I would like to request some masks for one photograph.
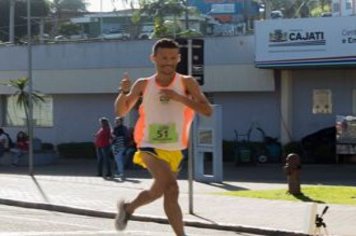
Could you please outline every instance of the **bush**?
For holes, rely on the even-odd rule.
[[[83,157],[88,158],[96,158],[96,153],[95,146],[93,142],[79,142],[77,143],[66,143],[58,144],[57,147],[60,157],[67,158],[79,158]]]
[[[51,143],[42,143],[41,148],[43,151],[54,151],[54,145]]]

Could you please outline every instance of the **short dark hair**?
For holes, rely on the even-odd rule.
[[[109,125],[110,124],[108,119],[105,117],[101,117],[100,116],[99,121],[101,124]]]
[[[158,49],[161,48],[180,49],[179,48],[179,44],[175,41],[172,39],[167,38],[163,38],[159,40],[153,45],[152,51],[153,55],[156,55]]]

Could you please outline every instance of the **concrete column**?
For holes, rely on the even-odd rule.
[[[292,123],[293,113],[293,97],[292,90],[293,92],[292,77],[292,72],[289,70],[282,70],[281,73],[281,102],[280,100],[281,106],[281,144],[285,144],[291,141],[293,134],[293,127]]]
[[[40,19],[40,43],[42,44],[44,41],[44,19],[42,16]]]

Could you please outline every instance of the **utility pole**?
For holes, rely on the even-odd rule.
[[[14,31],[14,27],[15,11],[15,0],[10,0],[10,7],[9,11],[10,9],[9,20],[9,42],[13,44],[15,42],[14,38],[15,40],[14,34],[15,36]]]
[[[265,19],[269,19],[271,18],[271,14],[272,8],[270,0],[266,0],[264,1],[265,5]]]
[[[42,17],[40,17],[40,23],[39,21],[40,27],[40,43],[42,44],[44,41],[44,18]]]
[[[100,34],[102,37],[103,31],[103,0],[100,0]]]
[[[247,14],[247,0],[243,0],[243,20],[246,26],[246,28],[245,26],[246,30],[248,29]]]
[[[194,123],[192,123],[191,126],[189,147],[188,154],[188,173],[189,193],[189,214],[194,214],[193,190],[193,166],[194,160],[193,162],[194,154],[194,149],[193,151],[194,146],[193,142],[194,138]],[[193,62],[192,53],[192,40],[188,38],[187,43],[187,49],[188,71],[188,75],[192,75],[192,60]]]
[[[27,0],[27,32],[28,40],[27,38],[28,56],[28,92],[29,98],[28,96],[29,108],[28,120],[29,144],[29,175],[33,175],[34,171],[33,170],[33,114],[32,87],[32,44],[31,23],[31,0]]]
[[[188,32],[189,29],[189,11],[188,4],[188,0],[185,0],[184,4],[185,6],[185,27]]]

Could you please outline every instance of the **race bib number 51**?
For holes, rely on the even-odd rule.
[[[178,137],[176,129],[176,125],[174,123],[172,124],[164,124],[166,125],[158,124],[151,124],[149,127],[149,141],[152,143],[173,143],[178,141]]]

